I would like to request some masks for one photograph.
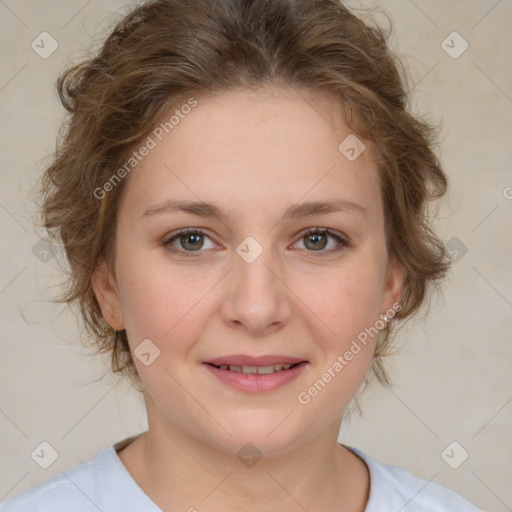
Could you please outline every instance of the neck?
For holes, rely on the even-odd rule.
[[[337,444],[337,428],[328,435],[319,436],[279,455],[265,456],[258,460],[247,458],[243,460],[234,454],[202,441],[175,426],[152,421],[149,414],[149,430],[120,452],[119,457],[142,490],[163,510],[174,510],[219,512],[224,511],[256,512],[281,509],[313,512],[317,511],[328,512],[364,512],[369,495],[369,476],[366,464],[347,448]]]

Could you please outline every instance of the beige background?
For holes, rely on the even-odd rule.
[[[427,320],[410,327],[403,335],[405,345],[400,355],[390,360],[395,385],[391,393],[376,388],[367,394],[363,416],[342,427],[340,441],[361,449],[381,462],[399,465],[425,479],[453,488],[487,511],[503,512],[512,508],[512,422],[512,321],[512,148],[512,80],[510,64],[512,49],[512,2],[491,0],[393,0],[382,2],[392,19],[395,33],[392,44],[407,58],[415,85],[414,108],[444,125],[440,154],[452,183],[449,199],[444,202],[437,225],[446,243],[455,236],[468,252],[455,263],[442,298],[434,303]],[[0,316],[1,320],[0,399],[0,502],[88,459],[109,444],[147,428],[142,400],[123,383],[109,376],[101,379],[105,367],[101,360],[84,354],[73,315],[63,306],[45,302],[56,290],[57,258],[43,262],[39,236],[32,224],[34,209],[29,193],[55,143],[55,137],[63,111],[56,98],[54,82],[65,64],[80,57],[94,34],[106,33],[113,13],[121,11],[127,3],[93,0],[1,0],[0,6],[2,143],[0,174]],[[453,440],[458,442],[470,456],[458,469],[452,469],[440,455]],[[43,440],[51,444],[60,456],[46,471],[30,457]],[[30,47],[33,40],[45,30],[58,42],[58,49],[45,60]],[[469,48],[455,60],[446,53],[440,44],[455,30],[469,43]],[[449,452],[455,462],[462,449]],[[453,40],[454,51],[461,48],[459,40]],[[351,6],[376,5],[351,1]]]

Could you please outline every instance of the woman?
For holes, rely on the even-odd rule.
[[[42,182],[44,224],[64,246],[72,271],[65,301],[79,303],[84,320],[97,341],[98,352],[112,352],[112,371],[126,376],[145,396],[149,430],[108,447],[98,457],[7,501],[0,510],[149,511],[289,510],[362,512],[455,510],[471,512],[480,510],[455,492],[415,477],[402,469],[381,465],[362,452],[337,442],[341,420],[356,392],[373,377],[388,382],[382,361],[391,340],[394,325],[411,318],[428,298],[428,290],[445,276],[450,265],[443,245],[429,226],[427,206],[446,192],[447,179],[433,151],[435,129],[407,112],[401,65],[388,48],[382,31],[364,23],[336,0],[191,0],[147,1],[121,20],[96,56],[64,72],[57,83],[61,100],[71,114],[67,131]]]

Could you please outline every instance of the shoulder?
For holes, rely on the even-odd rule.
[[[347,447],[366,462],[370,472],[370,494],[366,512],[385,512],[405,509],[409,512],[445,512],[450,509],[459,512],[483,512],[482,510],[454,491],[448,489],[432,481],[425,480],[415,476],[403,469],[395,466],[381,464],[355,448]]]
[[[51,478],[32,488],[18,494],[4,502],[0,507],[0,512],[54,512],[60,510],[72,510],[76,512],[86,512],[99,510],[93,502],[95,493],[92,466],[92,462],[87,462]]]
[[[83,463],[44,482],[5,501],[0,507],[0,512],[58,512],[62,511],[83,512],[98,512],[98,510],[128,512],[162,512],[142,490],[133,479],[117,455],[117,450],[128,444],[138,436],[134,435],[107,447],[98,453],[93,460]]]

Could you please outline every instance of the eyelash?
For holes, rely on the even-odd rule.
[[[328,235],[334,238],[340,244],[337,248],[326,251],[311,251],[306,249],[307,252],[312,253],[311,256],[315,258],[335,254],[351,246],[351,244],[345,239],[329,230],[328,228],[311,228],[300,233],[299,241],[306,236],[317,235]],[[210,238],[206,232],[199,228],[186,228],[175,233],[172,237],[167,239],[162,242],[162,245],[171,252],[176,254],[180,253],[186,257],[199,257],[202,250],[194,251],[188,251],[180,249],[171,248],[171,243],[178,239],[182,236],[191,234],[198,235],[202,235]]]

